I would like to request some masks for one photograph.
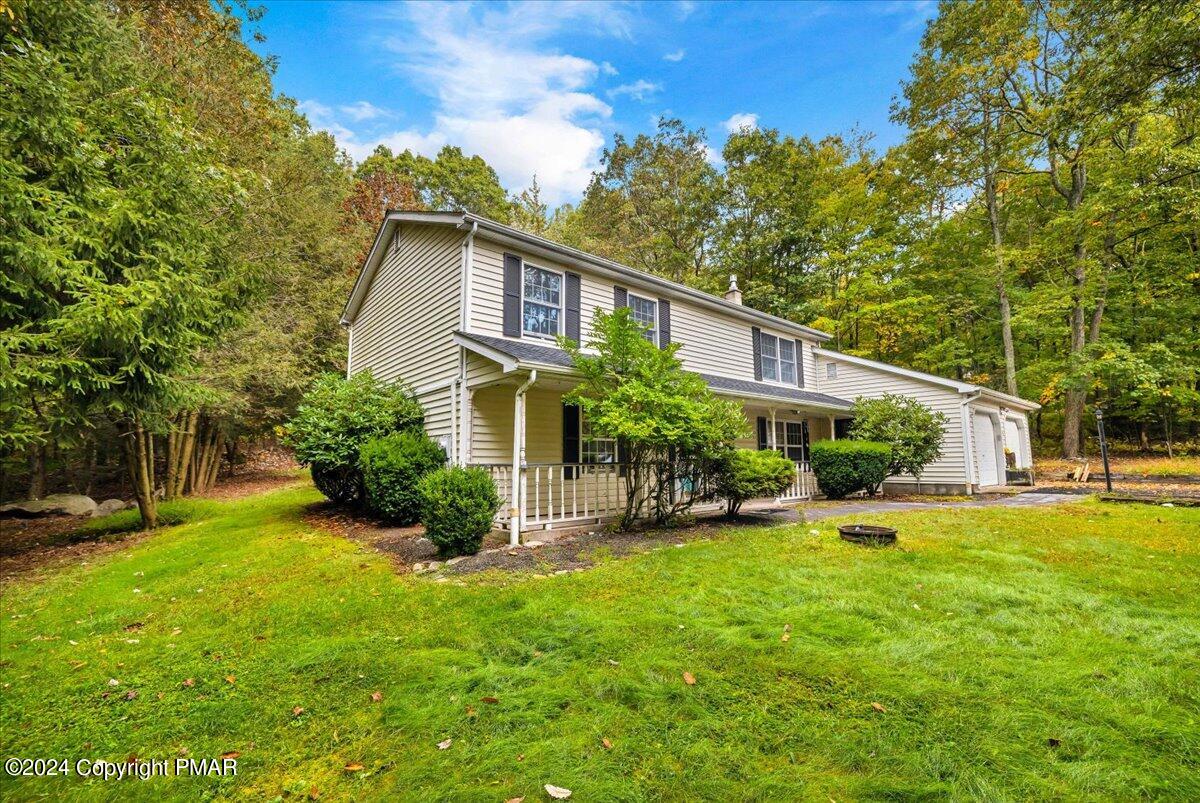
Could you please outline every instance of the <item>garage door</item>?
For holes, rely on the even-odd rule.
[[[1006,447],[1014,453],[1017,467],[1026,467],[1027,465],[1025,458],[1024,449],[1019,427],[1016,421],[1010,418],[1006,418],[1004,422],[1004,429],[1005,443]]]
[[[976,456],[976,463],[979,472],[978,484],[984,486],[1000,484],[998,474],[995,431],[992,418],[986,414],[974,413],[974,432]]]

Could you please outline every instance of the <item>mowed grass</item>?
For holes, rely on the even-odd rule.
[[[175,527],[114,555],[3,591],[0,730],[4,757],[205,758],[240,752],[237,777],[88,782],[77,779],[3,779],[5,798],[114,799],[343,799],[540,800],[544,783],[572,789],[576,800],[979,798],[1200,799],[1200,513],[1182,509],[1087,502],[1040,509],[948,509],[870,517],[901,528],[901,549],[868,549],[838,541],[832,523],[765,529],[729,528],[719,538],[609,562],[586,572],[548,578],[496,574],[443,582],[395,573],[387,560],[351,542],[311,529],[299,517],[316,492],[298,487],[212,507],[209,518]]]

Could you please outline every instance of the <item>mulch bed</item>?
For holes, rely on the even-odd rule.
[[[423,526],[393,527],[364,513],[326,502],[309,505],[302,518],[310,525],[367,545],[388,556],[399,573],[436,574],[440,579],[450,575],[465,575],[491,570],[526,572],[544,576],[586,569],[610,559],[666,547],[681,547],[690,541],[711,539],[719,530],[738,525],[761,526],[772,522],[761,516],[746,515],[733,522],[725,519],[706,519],[685,527],[612,532],[601,530],[560,535],[532,531],[525,534],[529,544],[510,548],[505,532],[494,531],[487,536],[479,554],[459,558],[450,563],[438,556],[436,548],[424,535]]]

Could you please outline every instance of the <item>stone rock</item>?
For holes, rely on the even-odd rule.
[[[468,559],[469,556],[457,556],[446,561],[446,565],[449,566],[456,565],[456,564]]]
[[[40,500],[29,500],[12,503],[0,507],[0,516],[35,517],[54,515],[84,516],[92,514],[98,507],[95,501],[87,496],[71,494],[52,494]]]
[[[413,572],[418,574],[422,573],[425,569],[425,564],[421,562],[413,564],[412,569]]]
[[[545,542],[538,540],[532,540],[524,543],[524,546],[531,549],[537,548],[545,545]]]
[[[98,517],[107,516],[124,509],[131,507],[131,503],[128,503],[120,499],[113,498],[104,501],[98,504],[96,510],[92,512],[92,517]]]

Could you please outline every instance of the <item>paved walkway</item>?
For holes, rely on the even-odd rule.
[[[812,522],[838,516],[924,509],[992,507],[1032,507],[1081,501],[1086,496],[1031,492],[999,495],[965,501],[931,502],[913,502],[864,499],[808,508],[764,503],[760,506],[743,508],[743,514],[761,516],[773,521],[794,522]]]

